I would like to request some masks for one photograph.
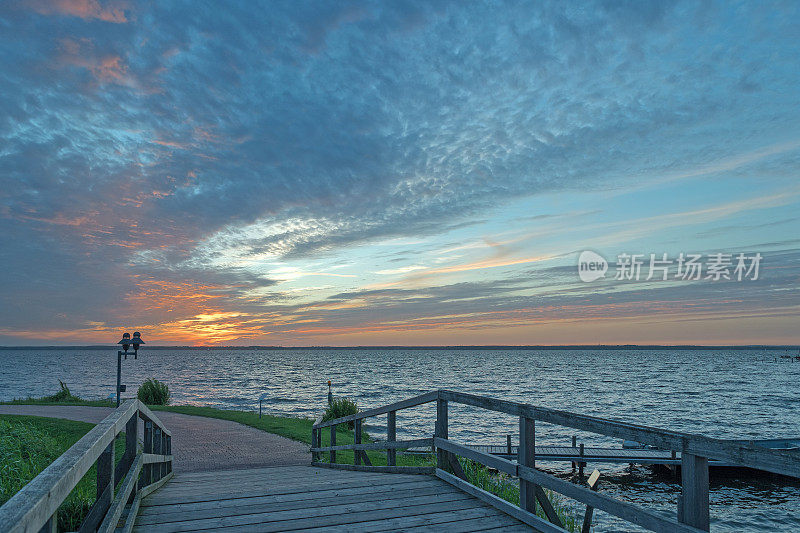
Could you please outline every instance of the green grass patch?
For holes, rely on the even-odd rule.
[[[94,427],[94,424],[54,418],[13,415],[0,415],[0,506],[9,499]],[[96,499],[96,467],[93,466],[71,492],[58,511],[58,531],[76,531]],[[125,444],[123,433],[115,443],[116,457],[118,461],[124,452]]]
[[[470,483],[515,505],[520,506],[520,493],[518,479],[504,474],[490,471],[486,466],[468,459],[458,458],[467,478]],[[583,523],[582,521],[569,506],[563,496],[548,489],[544,489],[556,512],[567,530],[573,532],[580,531]],[[537,504],[537,514],[540,518],[547,519],[541,507]]]

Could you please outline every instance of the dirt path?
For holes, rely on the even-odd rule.
[[[160,411],[155,414],[171,432],[173,441],[173,468],[176,473],[217,470],[226,470],[266,466],[311,465],[308,445],[231,421]],[[114,409],[103,407],[17,405],[0,405],[0,414],[31,415],[97,423],[109,415]]]

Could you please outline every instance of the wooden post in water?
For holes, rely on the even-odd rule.
[[[681,459],[681,474],[682,492],[679,500],[678,521],[708,532],[710,527],[709,504],[709,475],[707,458],[690,454],[683,451]]]
[[[581,533],[590,533],[593,515],[594,507],[587,505],[584,517],[584,521],[582,527]],[[594,491],[597,491],[600,474],[599,470],[595,469],[587,481],[589,488]]]
[[[533,468],[535,467],[535,420],[521,416],[519,422],[519,435],[518,456],[517,460],[519,464]],[[535,484],[530,481],[520,478],[520,507],[528,512],[536,514],[536,489]]]
[[[437,399],[437,416],[435,428],[435,436],[444,439],[448,439],[448,404],[447,400]],[[437,468],[444,470],[446,470],[448,465],[447,452],[441,448],[437,448]]]
[[[572,437],[572,448],[576,448],[577,446],[577,438],[574,434]],[[576,469],[576,462],[572,460],[571,465],[573,474],[574,473]]]
[[[387,419],[387,442],[396,442],[396,411],[389,411]],[[396,449],[392,448],[387,450],[387,466],[396,466]]]
[[[361,436],[362,430],[362,419],[358,419],[354,421],[354,444],[361,444],[362,440]],[[354,465],[361,465],[361,452],[358,450],[354,450]]]
[[[509,457],[512,453],[512,438],[510,434],[507,434],[506,444],[506,448],[507,454]]]
[[[584,474],[584,470],[585,464],[583,461],[580,461],[578,466],[579,470],[579,476],[582,480]],[[582,458],[584,455],[584,443],[580,443],[579,450],[579,456]]]
[[[336,424],[330,426],[330,446],[336,446]],[[330,452],[330,463],[336,463],[336,453],[333,449]]]

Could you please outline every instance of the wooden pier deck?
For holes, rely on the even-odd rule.
[[[264,532],[277,531],[391,531],[400,529],[413,532],[433,531],[450,532],[488,531],[497,532],[533,531],[529,526],[442,480],[430,475],[419,475],[345,471],[311,467],[297,466],[228,471],[179,474],[158,491],[142,500],[134,531],[144,532],[215,531],[219,530]]]
[[[126,401],[0,507],[0,532],[56,532],[59,508],[80,480],[96,465],[97,496],[79,529],[83,531],[114,532],[229,531],[445,531],[539,531],[545,533],[566,533],[565,525],[544,488],[585,505],[582,531],[591,531],[595,509],[657,533],[699,533],[710,530],[708,463],[718,461],[800,479],[800,450],[794,449],[793,440],[778,439],[770,443],[728,441],[447,390],[437,390],[328,421],[319,420],[311,426],[311,465],[175,474],[172,433],[139,399]],[[680,456],[681,488],[676,519],[598,492],[599,470],[577,484],[536,469],[535,459],[544,460],[545,449],[535,445],[537,421],[639,443]],[[507,458],[449,439],[449,406],[452,402],[519,417],[519,447]],[[433,435],[407,440],[396,440],[397,411],[428,404],[437,409]],[[520,503],[506,501],[474,484],[465,471],[464,461],[480,464],[519,484]],[[436,467],[398,464],[398,452],[421,447],[434,450]],[[386,415],[387,440],[378,442],[362,442],[364,419]],[[593,460],[583,446],[584,456],[575,457],[575,447],[550,450],[549,458]],[[337,443],[337,429],[353,425],[352,443]],[[624,460],[645,461],[642,450],[631,450]],[[124,452],[116,461],[116,440],[124,433]],[[385,452],[385,464],[374,464],[380,457]]]

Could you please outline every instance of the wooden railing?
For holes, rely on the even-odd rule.
[[[400,472],[432,472],[440,478],[545,532],[561,532],[565,531],[542,487],[652,531],[661,533],[709,531],[709,487],[708,458],[716,459],[732,464],[800,478],[800,452],[768,449],[748,444],[671,431],[520,403],[446,390],[438,390],[395,403],[333,420],[315,423],[312,428],[312,464],[316,466],[362,470]],[[676,520],[629,503],[617,500],[584,486],[569,482],[535,469],[535,426],[537,421],[638,442],[681,453],[681,474],[682,492],[679,500]],[[512,461],[456,443],[448,438],[448,403],[462,404],[519,417],[519,444],[517,461]],[[469,483],[456,457],[468,459],[518,478],[520,487],[520,507],[513,505]],[[436,420],[433,438],[396,441],[396,411],[432,402],[436,402]],[[396,466],[395,450],[431,445],[436,449],[436,468]],[[385,414],[388,418],[387,441],[361,444],[361,428],[364,419]],[[336,426],[353,421],[355,426],[354,444],[336,445]],[[369,466],[365,450],[387,449],[387,466]],[[354,465],[336,464],[336,450],[355,450]],[[330,428],[331,446],[320,446],[323,428]],[[548,519],[536,517],[537,502]],[[319,455],[324,452],[330,453],[330,462],[322,462]]]
[[[128,400],[97,425],[17,493],[0,508],[0,532],[21,532],[56,531],[58,508],[93,465],[97,463],[97,498],[80,527],[80,531],[112,531],[116,529],[126,507],[130,505],[122,531],[131,531],[142,498],[161,486],[172,477],[172,455],[171,434],[151,411],[138,400]],[[125,431],[125,450],[118,463],[115,459],[115,439]],[[138,446],[139,418],[143,420],[142,450]]]

